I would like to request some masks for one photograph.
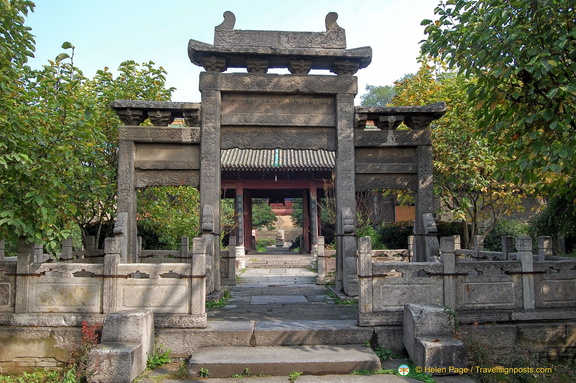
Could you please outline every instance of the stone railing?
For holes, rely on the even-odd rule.
[[[44,253],[44,249],[42,244],[34,244],[34,261],[37,263],[47,262],[48,261],[52,262],[56,261],[61,262],[83,262],[88,263],[97,262],[101,262],[104,252],[102,249],[97,249],[94,236],[89,236],[84,239],[84,250],[73,250],[73,242],[71,238],[62,241],[61,246],[61,251],[55,255]],[[6,250],[5,240],[0,240],[0,262],[16,262],[18,257],[6,255]]]
[[[28,314],[49,313],[104,314],[123,310],[146,309],[159,314],[176,315],[177,319],[159,319],[179,323],[188,327],[206,327],[205,303],[206,289],[206,240],[199,238],[194,239],[192,249],[187,258],[178,263],[153,264],[137,263],[120,263],[121,238],[115,237],[106,239],[106,254],[102,264],[82,263],[40,263],[35,261],[34,246],[20,240],[17,262],[0,262],[0,313]]]
[[[440,240],[441,262],[384,262],[374,261],[369,237],[359,238],[359,275],[361,290],[359,306],[359,325],[397,325],[402,323],[402,311],[405,304],[439,304],[460,312],[493,311],[516,312],[537,309],[576,308],[576,259],[555,257],[544,262],[539,260],[539,255],[532,254],[532,241],[530,237],[516,237],[517,252],[509,259],[501,260],[474,260],[456,255],[453,237],[445,237]]]

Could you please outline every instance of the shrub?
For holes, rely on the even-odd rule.
[[[484,249],[491,251],[502,251],[502,243],[501,236],[513,236],[515,237],[523,235],[527,235],[529,226],[520,221],[516,220],[501,219],[503,220],[498,221],[491,231],[486,236],[484,242]]]
[[[408,247],[408,237],[413,234],[413,223],[410,221],[402,221],[383,225],[380,230],[380,238],[381,242],[386,248],[391,249],[404,249]]]

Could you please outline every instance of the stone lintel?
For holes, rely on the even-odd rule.
[[[125,125],[132,126],[137,126],[149,117],[155,126],[166,126],[172,122],[175,118],[183,118],[188,126],[200,126],[200,103],[175,102],[161,101],[133,100],[115,100],[111,105]]]
[[[364,47],[348,49],[296,48],[277,48],[268,46],[260,47],[231,46],[221,47],[190,39],[188,47],[188,55],[191,62],[196,65],[204,67],[207,72],[222,72],[230,68],[246,68],[250,67],[254,59],[267,60],[267,68],[287,68],[299,74],[307,73],[311,69],[333,71],[338,74],[353,74],[358,70],[366,67],[372,62],[372,47]],[[295,71],[295,66],[300,62],[304,67]]]
[[[355,130],[355,147],[375,147],[398,146],[432,146],[431,134],[430,130],[418,129],[411,130],[398,130],[391,132],[387,130]]]
[[[381,117],[394,116],[402,116],[404,123],[409,127],[413,129],[424,129],[428,127],[431,122],[440,118],[446,113],[447,108],[445,102],[441,102],[422,106],[409,106],[387,107],[356,107],[356,129],[365,129],[367,119],[377,122],[381,122]]]
[[[149,186],[163,186],[186,185],[195,187],[199,186],[200,170],[135,170],[135,176],[136,180],[135,187],[139,188]]]
[[[160,129],[156,127],[134,126],[127,127],[119,127],[119,140],[133,141],[140,143],[174,143],[191,144],[200,142],[200,128],[196,127],[167,127]]]
[[[202,72],[200,75],[200,91],[211,90],[225,92],[256,92],[263,94],[268,92],[276,94],[280,93],[291,94],[350,94],[355,95],[358,91],[357,78],[353,76],[313,75],[287,75],[265,74],[223,73]]]

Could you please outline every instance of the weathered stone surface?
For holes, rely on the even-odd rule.
[[[391,350],[395,352],[404,352],[405,350],[403,342],[403,333],[402,326],[378,326],[374,328],[374,332],[377,338],[378,345],[386,349]]]
[[[188,357],[194,353],[199,347],[217,347],[221,346],[242,347],[248,347],[253,346],[252,336],[253,336],[255,321],[210,321],[205,329],[185,329],[163,328],[157,329],[156,333],[157,341],[164,345],[170,345],[171,353],[174,357]]]
[[[111,343],[101,344],[91,350],[88,362],[88,371],[87,378],[89,383],[130,383],[142,372],[139,361],[142,345],[138,343]]]
[[[135,187],[140,188],[148,186],[163,186],[186,185],[197,187],[199,186],[200,172],[199,170],[137,170],[134,172],[135,182]]]
[[[319,375],[348,373],[358,370],[370,370],[374,371],[380,369],[380,361],[369,347],[363,346],[338,346],[332,345],[330,346],[299,346],[239,348],[235,347],[213,347],[200,349],[193,354],[189,361],[188,370],[191,376],[198,376],[199,368],[204,368],[209,371],[211,377],[229,377],[235,374],[243,374],[246,368],[253,374],[263,374],[277,376],[287,376],[290,372],[297,371],[307,374],[315,374]]]
[[[432,121],[440,118],[446,113],[447,107],[445,103],[441,102],[422,106],[376,107],[355,107],[357,126],[359,128],[364,128],[367,120],[378,121],[381,117],[398,115],[403,116],[403,120],[406,125],[413,129],[425,129]]]
[[[443,375],[447,372],[441,371],[451,366],[457,368],[466,366],[466,349],[461,341],[452,338],[452,334],[454,326],[450,318],[441,306],[435,306],[409,304],[404,307],[403,329],[404,333],[403,337],[404,345],[408,353],[416,365],[424,367],[434,367],[439,368]]]
[[[132,141],[142,143],[200,143],[200,128],[188,128],[184,127],[178,128],[173,128],[167,127],[162,129],[149,127],[137,127],[132,126],[128,127],[119,127],[119,139],[122,140]]]
[[[224,12],[224,21],[219,25],[215,27],[214,42],[214,46],[229,47],[234,47],[238,46],[247,47],[274,47],[278,49],[295,48],[313,48],[346,49],[346,39],[344,29],[338,26],[337,21],[338,17],[337,13],[333,12],[328,13],[325,19],[326,28],[326,32],[296,32],[274,31],[240,30],[234,30],[235,22],[235,15],[229,11]]]
[[[257,321],[255,327],[255,345],[260,346],[297,345],[310,345],[321,344],[325,345],[336,344],[363,344],[371,339],[373,329],[358,327],[355,321],[318,320],[320,321]]]
[[[297,127],[286,127],[282,128],[274,127],[250,127],[244,126],[230,127],[226,126],[221,129],[221,149],[228,149],[236,148],[245,149],[309,149],[314,150],[319,149],[332,150],[336,150],[336,134],[334,128],[324,127],[315,127],[311,128]]]

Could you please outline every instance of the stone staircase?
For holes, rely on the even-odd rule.
[[[245,374],[258,375],[286,376],[292,372],[299,372],[309,375],[346,374],[361,370],[377,370],[381,368],[380,360],[366,343],[372,338],[373,329],[358,327],[355,321],[323,320],[325,321],[256,321],[234,322],[210,322],[208,329],[196,331],[194,338],[199,347],[194,350],[188,364],[188,371],[191,377],[204,376],[222,378]],[[209,337],[203,341],[204,336]]]
[[[278,249],[270,248],[267,253],[263,254],[261,253],[253,255],[246,255],[246,267],[249,268],[309,268],[312,266],[312,256],[305,254],[291,253],[287,251],[287,248],[280,248]]]

